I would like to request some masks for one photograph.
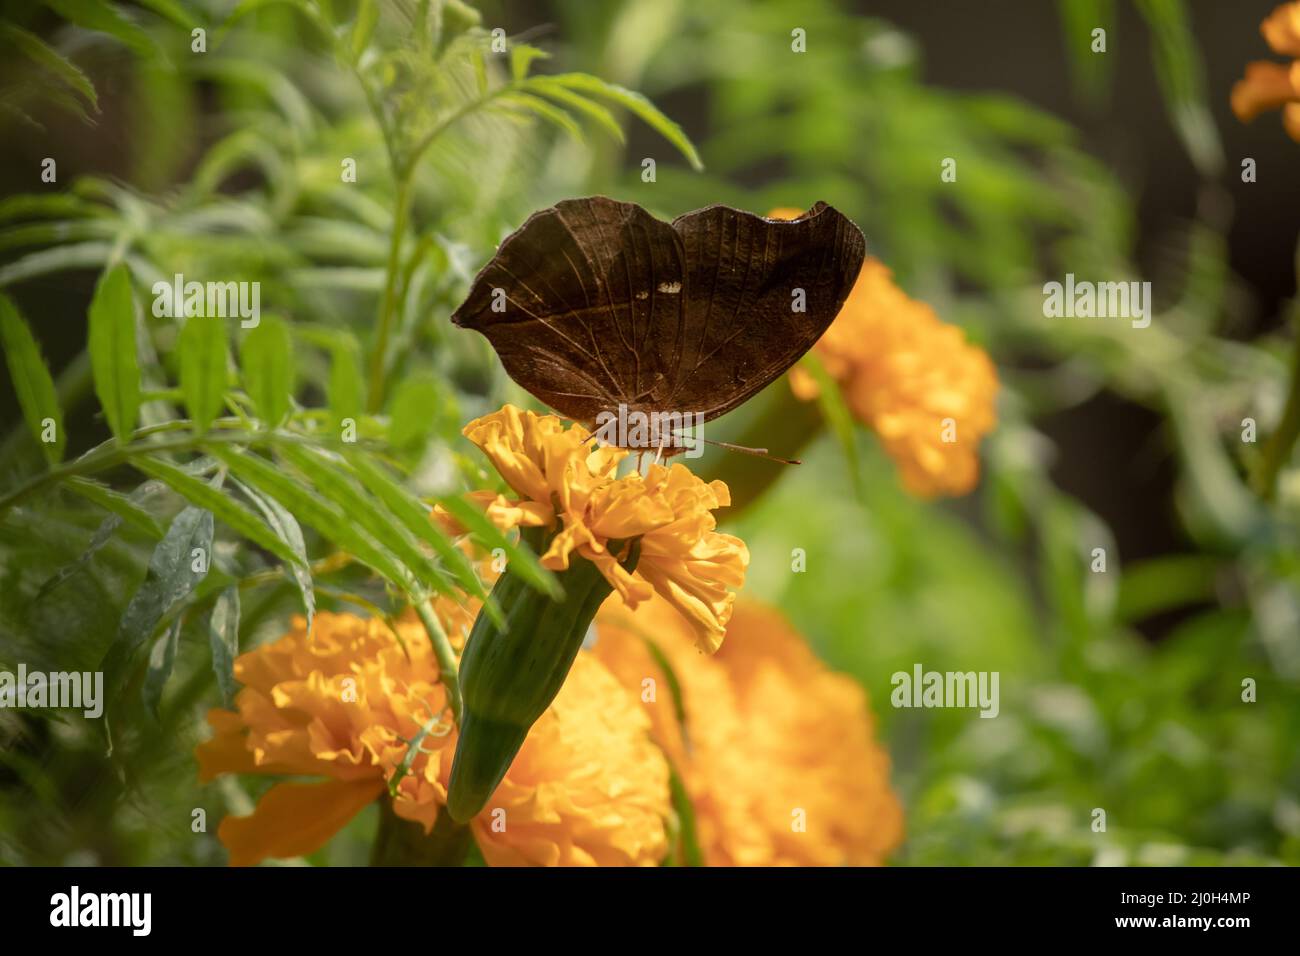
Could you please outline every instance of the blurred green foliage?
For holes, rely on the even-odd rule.
[[[817,437],[797,470],[744,462],[760,479],[728,521],[754,555],[746,593],[781,607],[830,665],[854,675],[869,690],[906,807],[908,838],[896,861],[917,864],[1300,863],[1300,480],[1288,441],[1243,445],[1242,418],[1273,435],[1293,382],[1284,338],[1237,342],[1222,336],[1238,291],[1227,267],[1221,157],[1192,35],[1179,2],[1141,4],[1169,119],[1204,178],[1204,200],[1148,330],[1105,319],[1044,320],[1040,285],[1067,271],[1133,279],[1134,200],[1062,122],[1005,95],[960,95],[925,85],[914,40],[884,22],[850,15],[829,0],[754,4],[736,0],[558,0],[555,42],[493,50],[492,26],[461,0],[48,2],[52,31],[34,8],[5,22],[0,42],[24,60],[0,90],[6,135],[38,135],[48,108],[103,123],[102,78],[112,77],[131,152],[126,180],[86,176],[60,189],[0,200],[0,288],[20,300],[25,281],[70,272],[104,272],[90,316],[90,348],[52,379],[13,374],[24,408],[85,415],[98,397],[119,441],[52,453],[15,421],[0,456],[0,667],[117,669],[107,720],[114,746],[79,716],[0,710],[0,862],[222,863],[215,818],[248,811],[261,783],[229,780],[199,788],[191,752],[229,680],[228,639],[209,640],[214,609],[244,649],[276,635],[290,613],[345,606],[388,615],[464,578],[431,525],[411,520],[411,506],[492,481],[457,438],[463,421],[506,400],[528,403],[480,338],[455,331],[446,319],[497,242],[532,210],[565,196],[603,191],[669,217],[716,201],[760,211],[826,199],[855,219],[902,285],[991,351],[1003,375],[999,428],[983,447],[985,481],[969,500],[939,504],[908,499],[870,433]],[[1106,524],[1051,482],[1053,450],[1038,423],[1105,390],[1154,411],[1177,467],[1175,507],[1187,551],[1123,565]],[[227,343],[150,315],[146,289],[177,274],[262,282],[263,324]],[[890,675],[920,662],[928,669],[1000,671],[1001,714],[890,708]],[[174,606],[148,602],[150,560],[188,507],[216,515],[212,568]],[[0,299],[6,357],[31,369],[42,326]],[[367,812],[311,862],[364,862],[377,820]],[[706,118],[696,145],[649,102],[703,102]],[[1067,48],[1113,5],[1066,0],[1060,5]],[[1110,82],[1095,60],[1074,56],[1079,95],[1097,98]],[[734,438],[761,418],[771,394],[719,421],[715,434]],[[1181,623],[1155,644],[1138,634],[1143,619],[1181,609]],[[631,140],[658,162],[654,184],[624,143],[630,120],[644,121]],[[792,25],[811,37],[806,62],[788,63]],[[944,156],[960,156],[958,189],[937,176]],[[191,808],[208,808],[208,834],[191,832]],[[807,574],[789,573],[792,547],[810,555]],[[1094,547],[1111,555],[1104,575],[1088,571]],[[337,441],[344,419],[356,421],[357,445]],[[123,299],[115,274],[132,278],[136,304]],[[1242,702],[1242,679],[1257,681],[1257,703]],[[1107,832],[1092,832],[1093,808],[1107,811]]]

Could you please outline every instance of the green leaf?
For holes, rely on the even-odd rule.
[[[587,74],[579,73],[551,75],[550,80],[564,87],[599,96],[621,105],[640,118],[672,143],[698,172],[703,169],[703,164],[694,146],[678,124],[669,119],[643,95]]]
[[[99,505],[138,529],[154,540],[160,540],[166,531],[152,514],[139,505],[139,501],[160,486],[142,485],[129,495],[124,495],[100,483],[84,477],[74,476],[63,483],[64,487]]]
[[[417,541],[385,508],[350,477],[342,461],[319,450],[300,446],[287,446],[280,449],[279,454],[303,473],[325,498],[337,506],[376,541],[381,542],[397,556],[422,585],[447,593],[451,591],[451,586],[443,573],[420,547]]]
[[[49,464],[56,464],[62,460],[66,443],[62,415],[53,381],[29,327],[15,305],[7,296],[0,294],[0,338],[18,402],[30,430]],[[53,441],[44,441],[47,420],[53,429]]]
[[[544,119],[556,126],[580,143],[584,142],[582,130],[567,113],[541,98],[521,91],[499,95],[493,106],[520,109]]]
[[[164,633],[155,643],[150,652],[148,665],[142,689],[142,700],[148,712],[157,720],[159,716],[159,707],[164,687],[173,670],[183,619],[179,614]]]
[[[136,307],[129,269],[120,263],[102,276],[97,285],[88,313],[88,345],[96,394],[112,432],[121,441],[126,441],[135,427],[140,405],[140,375],[136,339]]]
[[[280,424],[290,410],[295,378],[292,338],[285,322],[273,317],[264,317],[258,326],[246,335],[241,344],[240,355],[244,385],[263,421],[272,426]]]
[[[549,58],[550,54],[543,50],[527,44],[519,43],[511,46],[510,53],[511,74],[514,80],[519,81],[526,78],[532,63],[536,60]]]
[[[408,451],[418,451],[432,434],[439,430],[439,423],[454,416],[454,398],[445,392],[438,380],[429,375],[416,374],[403,378],[394,389],[387,409],[389,418],[388,441],[393,448]]]
[[[165,483],[192,504],[205,509],[233,530],[290,565],[300,562],[300,556],[253,513],[219,489],[186,473],[168,461],[159,457],[142,457],[133,460],[132,464],[140,471]]]
[[[688,867],[701,867],[705,865],[703,852],[699,844],[694,808],[688,790],[675,767],[670,766],[670,794],[679,829],[677,834],[680,845],[680,865]]]
[[[168,20],[188,33],[193,28],[206,25],[203,21],[196,22],[195,12],[188,11],[176,0],[137,0],[140,4]]]
[[[804,368],[814,377],[818,385],[818,402],[824,416],[841,445],[852,484],[860,500],[865,502],[867,498],[852,414],[845,402],[838,384],[827,372],[816,356],[808,352],[801,361]]]
[[[166,611],[189,594],[206,575],[211,559],[214,526],[212,513],[189,505],[177,515],[151,556],[145,580],[132,597],[119,622],[115,639],[100,669],[104,671],[106,684],[115,688],[120,686],[124,670],[136,650],[151,638],[158,623]]]
[[[1181,0],[1138,0],[1136,7],[1151,29],[1151,53],[1167,111],[1197,170],[1206,178],[1217,176],[1224,163],[1222,143],[1206,100],[1204,65],[1195,40],[1186,6]]]
[[[261,512],[264,518],[280,538],[299,559],[295,562],[290,562],[287,566],[299,590],[302,599],[308,633],[310,633],[315,612],[315,593],[312,576],[304,539],[300,526],[291,513],[275,499],[261,494],[244,483],[236,481],[237,486]]]
[[[364,391],[358,350],[353,344],[337,343],[331,349],[331,361],[328,386],[328,400],[330,409],[337,423],[347,419],[358,420],[364,403],[363,397]]]
[[[148,55],[153,52],[154,44],[149,34],[118,11],[114,5],[97,0],[44,0],[45,5],[69,21],[83,28],[113,36],[139,55]]]
[[[212,656],[212,664],[225,707],[233,708],[235,695],[239,687],[233,673],[233,663],[239,652],[240,600],[238,586],[227,587],[217,598],[209,615],[208,632]]]
[[[441,532],[432,520],[429,508],[392,478],[383,468],[361,452],[351,452],[346,458],[363,485],[418,539],[431,546],[455,578],[461,589],[487,603],[489,596],[467,556]],[[492,605],[489,614],[498,615],[500,610]]]
[[[95,88],[86,75],[73,63],[34,34],[7,22],[0,24],[0,37],[9,41],[30,60],[43,67],[84,98],[95,112],[99,111]]]
[[[196,431],[201,434],[207,430],[223,408],[227,379],[227,360],[225,320],[217,317],[192,316],[187,318],[179,336],[178,347],[181,389]]]
[[[534,77],[528,81],[528,87],[543,95],[558,101],[590,118],[603,128],[619,143],[625,142],[625,133],[611,112],[603,106],[570,90],[561,84],[555,83],[546,77]]]
[[[62,567],[41,585],[31,603],[35,604],[88,563],[125,522],[142,531],[155,542],[163,537],[164,529],[153,516],[140,505],[145,499],[162,489],[162,485],[155,481],[145,482],[128,496],[119,493],[86,478],[74,477],[63,483],[65,487],[102,506],[111,512],[100,524],[83,553],[74,561]]]
[[[353,516],[324,498],[315,490],[258,456],[229,448],[215,446],[207,450],[211,455],[225,463],[233,474],[254,488],[275,499],[296,516],[398,587],[408,590],[415,588],[416,584],[411,575],[388,549],[369,538],[354,525]]]
[[[504,551],[512,568],[535,589],[557,600],[563,598],[563,591],[552,572],[541,566],[536,555],[528,548],[512,540],[473,505],[458,496],[447,496],[438,499],[438,503],[489,552],[499,548]]]
[[[357,14],[350,35],[349,43],[353,62],[358,61],[368,47],[380,14],[379,4],[374,0],[362,0],[358,3]]]

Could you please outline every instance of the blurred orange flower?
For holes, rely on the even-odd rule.
[[[302,855],[318,849],[370,802],[385,795],[388,781],[399,775],[392,804],[395,813],[430,830],[444,802],[457,733],[445,717],[446,698],[428,636],[413,617],[395,622],[398,638],[378,619],[322,612],[308,635],[301,617],[282,638],[238,657],[234,674],[243,685],[234,712],[214,708],[208,716],[215,735],[196,749],[202,781],[226,773],[322,776],[321,782],[279,782],[265,793],[251,816],[224,818],[218,832],[233,865],[252,865],[266,858]],[[664,820],[669,816],[668,769],[662,754],[648,739],[649,718],[630,695],[594,657],[580,655],[556,701],[537,723],[487,808],[470,824],[475,838],[489,865],[656,865],[668,851]],[[401,774],[411,743],[419,737],[419,750]]]
[[[961,495],[973,489],[978,480],[978,448],[981,438],[995,427],[998,380],[993,363],[983,350],[967,341],[961,328],[942,322],[929,305],[911,298],[894,284],[890,270],[878,260],[868,257],[843,308],[812,351],[841,390],[850,412],[879,435],[885,450],[899,467],[904,486],[916,496]],[[790,371],[790,386],[798,398],[809,401],[819,396],[819,383],[807,369],[797,366]],[[800,213],[792,209],[776,209],[769,218],[792,218]]]
[[[679,616],[663,601],[651,600],[632,614],[612,597],[597,616],[597,639],[592,651],[626,686],[639,694],[652,723],[652,734],[682,778],[693,806],[697,841],[706,865],[879,865],[902,837],[902,809],[889,784],[889,758],[873,737],[873,724],[865,694],[855,681],[827,670],[778,612],[749,601],[738,602],[722,649],[710,658],[699,653]]]
[[[1300,61],[1284,64],[1268,61],[1254,61],[1247,65],[1243,79],[1234,84],[1231,94],[1231,107],[1240,122],[1249,122],[1262,112],[1281,108],[1284,127],[1291,138],[1300,142]],[[1261,24],[1261,33],[1274,52],[1285,56],[1300,57],[1300,1],[1278,6]]]
[[[699,645],[711,652],[721,644],[734,600],[733,590],[742,586],[750,555],[741,539],[714,531],[717,522],[711,512],[730,503],[728,487],[720,481],[704,482],[679,463],[668,467],[653,463],[644,477],[635,472],[618,478],[617,468],[628,452],[590,442],[590,433],[578,423],[566,428],[558,418],[508,406],[468,424],[463,434],[483,450],[506,482],[522,498],[514,500],[489,492],[470,496],[499,527],[559,527],[540,562],[552,570],[565,570],[574,555],[594,563],[629,607],[635,607],[657,592],[690,622]],[[608,543],[640,537],[640,555],[634,571],[628,571],[609,550]],[[433,517],[452,533],[464,532],[443,510],[436,509]]]

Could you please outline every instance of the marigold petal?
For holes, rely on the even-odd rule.
[[[331,780],[318,783],[284,782],[277,784],[264,794],[251,815],[246,817],[225,817],[218,829],[218,836],[229,852],[232,867],[254,865],[269,857],[283,858],[310,854],[321,847],[359,812],[383,792],[384,786],[381,780],[372,778],[354,781]]]

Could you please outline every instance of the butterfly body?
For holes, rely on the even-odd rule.
[[[707,422],[738,406],[789,368],[816,342],[840,309],[863,263],[866,243],[855,224],[822,202],[794,221],[770,220],[717,204],[664,223],[635,204],[593,197],[564,201],[534,214],[502,244],[474,281],[468,297],[452,316],[453,323],[485,334],[514,381],[561,414],[591,427],[611,415],[662,416],[676,414]],[[683,450],[663,428],[650,428],[644,443],[622,446],[671,454]]]

